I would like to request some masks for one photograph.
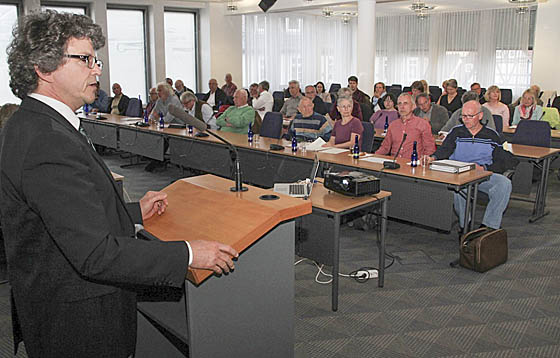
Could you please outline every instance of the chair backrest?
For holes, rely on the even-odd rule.
[[[543,147],[550,147],[551,137],[551,132],[549,123],[545,121],[522,119],[517,125],[516,131],[513,136],[512,143],[516,144],[529,145]]]
[[[436,86],[429,86],[429,92],[432,97],[432,100],[433,98],[434,102],[437,102],[441,96],[442,92],[442,90],[440,87]]]
[[[125,112],[125,116],[130,117],[142,117],[143,112],[141,99],[140,100],[136,98],[131,98],[129,101],[127,108]]]
[[[552,107],[554,107],[558,109],[560,113],[560,96],[556,96],[552,102]]]
[[[204,100],[205,94],[206,93],[197,93],[194,95],[198,98],[197,99],[201,101]]]
[[[281,98],[273,98],[273,106],[272,111],[277,112],[279,112],[283,106],[284,104],[284,99],[283,97]]]
[[[262,126],[262,120],[258,112],[259,111],[255,111],[255,117],[251,128],[253,133],[256,134],[260,134],[260,130]]]
[[[372,152],[374,140],[374,136],[375,132],[373,123],[372,123],[368,121],[362,121],[362,125],[364,129],[364,130],[362,134],[362,146],[361,150],[364,152]]]
[[[371,103],[360,103],[360,105],[362,113],[362,120],[365,121],[369,121],[369,118],[372,116],[373,112],[373,107],[372,109]]]
[[[388,89],[387,88],[387,93],[390,93],[393,94],[397,99],[398,97],[402,92],[401,90],[397,88],[392,87]]]
[[[392,84],[390,87],[398,89],[400,91],[402,91],[402,85],[400,84]]]
[[[278,138],[276,139],[281,138],[283,125],[283,118],[281,113],[275,112],[267,112],[265,115],[261,125],[260,132],[260,137]]]
[[[402,92],[411,92],[412,90],[410,86],[407,86],[402,88]]]
[[[324,102],[326,113],[330,113],[330,111],[331,111],[334,104],[333,102]]]
[[[272,93],[273,99],[282,99],[283,101],[284,97],[284,92],[282,91],[275,91]]]
[[[510,89],[500,89],[501,93],[501,102],[507,105],[511,104],[512,102],[512,90]]]
[[[341,88],[341,84],[337,83],[332,83],[329,88],[329,93],[335,93]]]
[[[494,113],[493,118],[495,124],[496,130],[500,136],[503,132],[503,119],[501,115],[495,115]]]

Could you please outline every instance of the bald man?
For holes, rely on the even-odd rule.
[[[233,97],[237,88],[237,87],[232,81],[232,75],[228,72],[225,76],[225,83],[222,87],[221,89],[225,92],[228,97]]]
[[[216,124],[221,127],[221,130],[225,132],[243,133],[247,134],[249,125],[253,123],[255,116],[255,110],[247,104],[248,97],[247,95],[247,91],[243,89],[239,89],[235,93],[233,98],[234,102],[234,106],[230,106],[225,112],[216,119]]]
[[[202,99],[204,101],[211,106],[212,106],[215,111],[217,111],[221,105],[232,104],[228,99],[228,97],[225,92],[218,87],[218,83],[215,78],[210,79],[208,84],[209,88],[209,92],[206,93]]]

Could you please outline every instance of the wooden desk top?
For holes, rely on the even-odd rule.
[[[560,153],[560,149],[555,148],[543,147],[529,146],[517,144],[512,144],[512,152],[515,156],[528,158],[535,159],[542,159],[552,155],[557,155],[555,154]]]
[[[354,197],[350,196],[346,196],[329,190],[324,187],[322,183],[315,183],[310,198],[313,207],[319,208],[328,211],[338,213],[369,203],[377,201],[391,196],[391,193],[386,191],[381,191],[377,194],[369,196]]]
[[[229,188],[233,185],[233,181],[210,175],[196,177],[179,180],[162,190],[168,194],[169,205],[164,215],[152,217],[144,223],[144,227],[157,237],[164,241],[201,240],[217,241],[230,245],[240,253],[264,235],[278,224],[283,221],[311,213],[312,209],[311,202],[283,196],[278,200],[268,201],[257,199],[261,194],[269,195],[270,191],[250,186],[247,192],[238,193],[230,192]],[[190,281],[197,285],[213,274],[210,270],[189,269],[187,277]]]

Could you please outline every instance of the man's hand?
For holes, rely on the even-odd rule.
[[[218,274],[227,273],[234,269],[234,264],[232,260],[233,257],[238,257],[238,252],[228,245],[212,241],[195,240],[193,241],[189,241],[193,255],[193,259],[190,267],[198,269],[208,269],[213,271]]]
[[[150,218],[156,213],[160,215],[163,213],[168,205],[167,197],[166,193],[162,192],[148,191],[140,201],[140,206],[142,214],[142,218],[144,221]]]

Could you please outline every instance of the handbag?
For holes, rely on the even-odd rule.
[[[507,233],[504,229],[495,229],[484,227],[467,233],[461,238],[460,251],[460,265],[466,268],[479,272],[484,272],[506,262],[508,256]]]

